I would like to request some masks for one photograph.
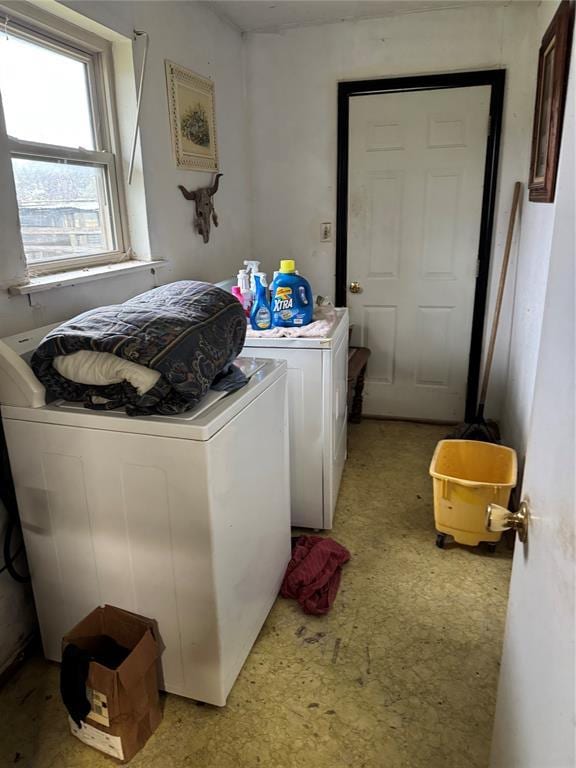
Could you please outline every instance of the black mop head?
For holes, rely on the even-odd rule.
[[[446,436],[446,439],[453,439],[472,440],[499,444],[501,440],[500,431],[497,423],[491,420],[486,421],[482,419],[472,422],[459,424],[451,433]]]

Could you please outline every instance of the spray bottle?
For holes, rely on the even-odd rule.
[[[250,320],[253,329],[258,331],[270,329],[272,322],[272,314],[267,289],[266,274],[261,272],[255,272],[254,277],[256,288],[256,297],[251,309]]]

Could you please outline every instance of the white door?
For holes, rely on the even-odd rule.
[[[355,326],[353,342],[372,348],[365,391],[365,414],[381,416],[458,421],[464,419],[464,412],[476,278],[490,98],[490,86],[355,96],[350,101],[348,233],[347,280],[360,283],[361,293],[347,292],[351,323]]]
[[[555,221],[536,383],[523,486],[523,496],[529,504],[531,515],[527,545],[517,542],[513,565],[503,656],[500,676],[491,764],[492,768],[573,768],[576,764],[575,731],[575,580],[576,558],[575,489],[575,339],[574,134],[574,87],[568,93],[561,152],[561,167],[556,197]]]

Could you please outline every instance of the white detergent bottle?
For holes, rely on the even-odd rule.
[[[252,260],[246,260],[243,262],[249,275],[250,283],[250,290],[252,293],[252,299],[254,300],[256,296],[256,291],[255,274],[260,271],[260,261]]]
[[[250,287],[250,277],[246,269],[240,269],[237,276],[237,285],[240,291],[243,306],[248,316],[249,316],[253,299]]]

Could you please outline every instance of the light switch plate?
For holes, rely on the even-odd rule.
[[[324,222],[321,224],[320,239],[321,242],[332,242],[332,222]]]

